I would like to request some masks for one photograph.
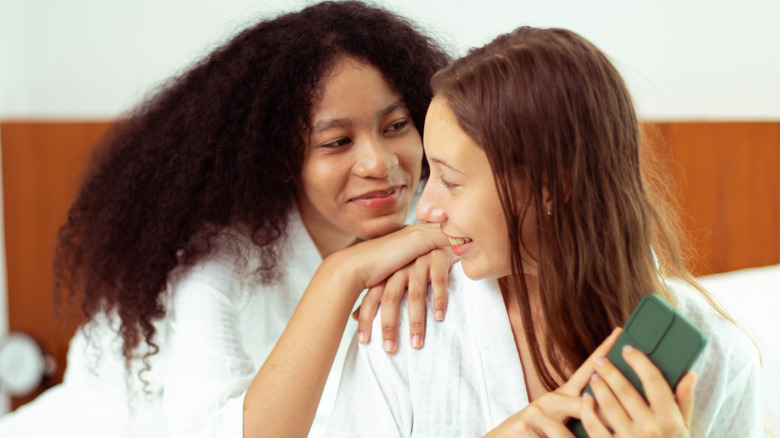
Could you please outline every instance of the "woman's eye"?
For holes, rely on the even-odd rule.
[[[441,185],[448,189],[455,187],[455,184],[449,182],[444,179],[443,176],[440,176],[438,180]]]
[[[407,126],[409,122],[404,120],[390,125],[387,127],[386,131],[395,131],[400,130]]]
[[[333,148],[345,145],[351,143],[352,139],[348,137],[344,137],[321,145],[321,147],[326,148]]]

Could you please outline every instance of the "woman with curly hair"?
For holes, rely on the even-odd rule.
[[[79,297],[87,321],[72,343],[64,387],[81,384],[99,388],[97,400],[116,399],[112,405],[130,405],[126,419],[131,434],[149,433],[149,418],[158,417],[163,404],[164,421],[173,436],[224,436],[260,431],[272,436],[307,435],[357,294],[338,294],[338,288],[309,288],[304,295],[319,303],[312,314],[292,320],[285,336],[291,351],[271,352],[323,258],[358,241],[385,235],[402,228],[423,170],[422,125],[431,96],[429,80],[449,60],[445,53],[407,21],[382,9],[355,2],[325,2],[260,23],[236,36],[114,125],[101,142],[60,233],[54,266],[56,291]],[[363,286],[373,286],[413,260],[447,243],[435,227],[414,225],[395,234],[393,240],[409,249],[393,266]],[[449,259],[433,251],[430,275],[450,269]],[[92,420],[117,423],[109,414]],[[420,269],[410,265],[410,275],[419,278]],[[110,377],[124,384],[108,389]],[[422,331],[412,341],[419,348]]]

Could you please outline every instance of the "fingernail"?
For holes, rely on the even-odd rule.
[[[593,359],[596,366],[603,366],[605,363],[605,359],[602,357],[597,357]]]
[[[422,343],[421,341],[421,337],[418,335],[414,335],[412,338],[412,346],[415,348],[420,348]]]
[[[444,317],[444,312],[441,310],[437,310],[434,316],[437,321],[443,321]]]
[[[623,347],[623,352],[625,353],[629,353],[633,351],[634,349],[634,347],[628,344]]]
[[[366,341],[366,337],[364,332],[360,331],[358,333],[358,342],[361,343],[365,343]]]
[[[591,381],[594,382],[598,381],[600,378],[600,376],[596,373],[594,373],[591,377]]]
[[[389,353],[392,352],[393,352],[394,346],[394,345],[393,341],[389,340],[385,340],[383,346],[384,350]]]

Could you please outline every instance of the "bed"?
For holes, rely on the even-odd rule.
[[[765,410],[765,437],[780,437],[780,343],[778,339],[780,335],[780,264],[768,266],[738,270],[699,277],[700,283],[715,296],[737,322],[753,339],[760,351],[762,362],[762,373]]]

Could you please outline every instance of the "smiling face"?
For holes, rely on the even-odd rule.
[[[425,122],[425,151],[432,171],[416,210],[417,217],[422,221],[440,223],[442,233],[450,238],[453,251],[460,256],[464,271],[468,277],[474,279],[503,277],[511,273],[510,248],[506,221],[489,162],[485,153],[462,129],[445,99],[436,96],[430,105]],[[523,224],[524,241],[528,240],[532,233],[534,216],[530,210]],[[526,273],[530,273],[532,266],[524,266]]]
[[[413,193],[419,181],[423,153],[421,139],[401,96],[393,90],[377,68],[353,58],[346,57],[339,60],[321,82],[318,99],[313,102],[310,120],[311,127],[306,137],[306,151],[298,197],[298,202],[303,222],[323,256],[349,245],[357,238],[368,239],[392,232],[403,225]]]

